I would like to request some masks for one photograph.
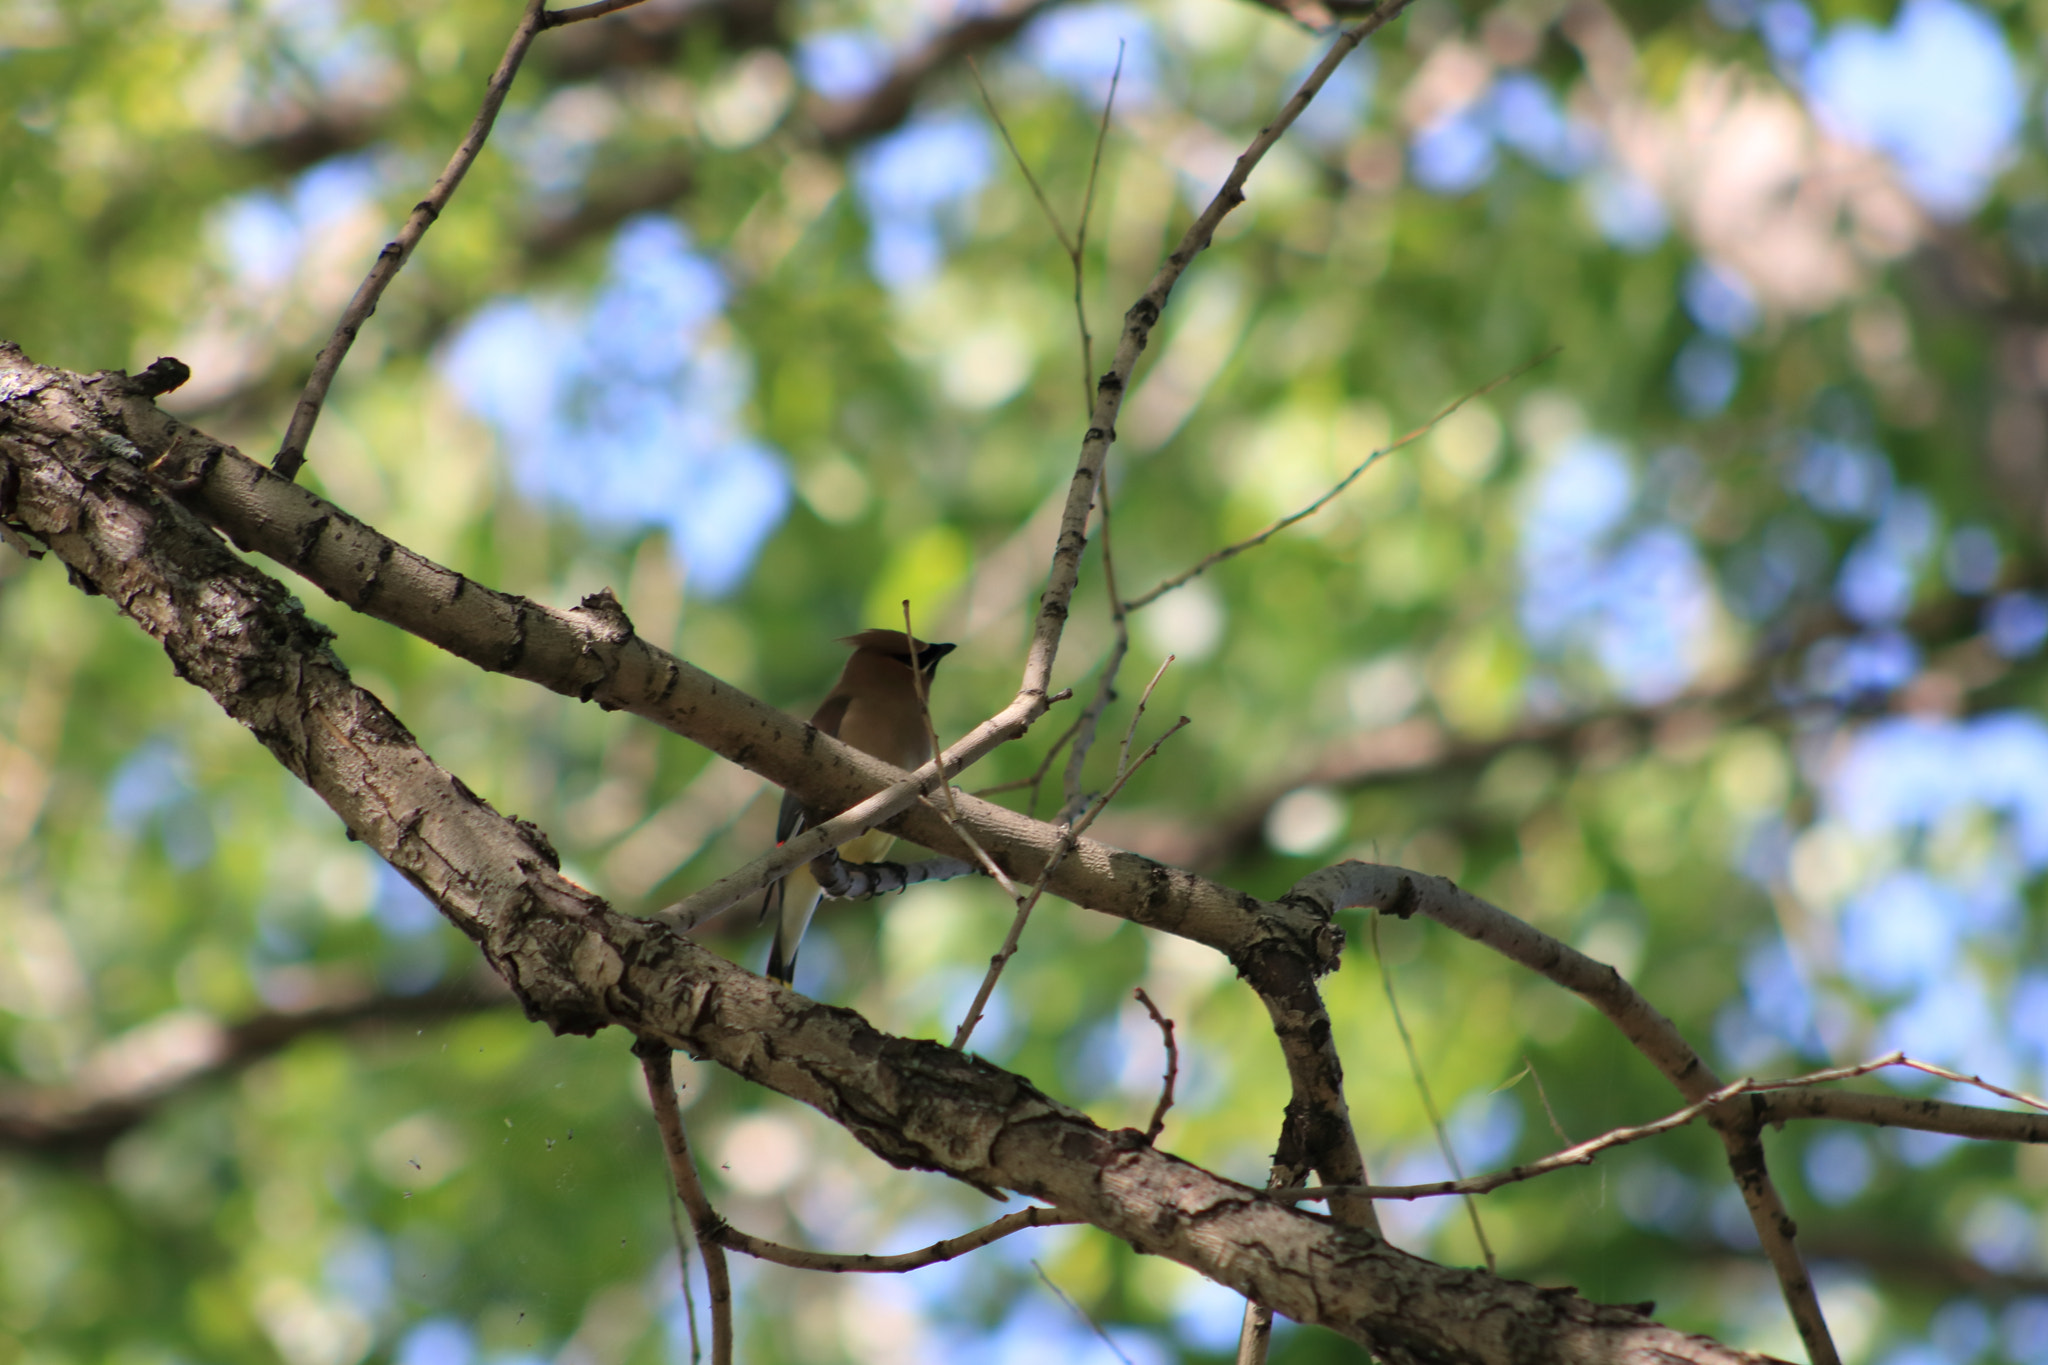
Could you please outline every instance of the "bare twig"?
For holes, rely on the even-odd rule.
[[[1173,1103],[1178,1067],[1178,1053],[1173,1022],[1162,1013],[1141,986],[1134,991],[1135,998],[1143,1005],[1161,1032],[1166,1058],[1161,1092],[1146,1130],[1146,1140],[1154,1143],[1163,1132],[1166,1115]]]
[[[1133,1365],[1130,1359],[1117,1345],[1098,1321],[1083,1309],[1048,1277],[1042,1266],[1035,1259],[1030,1262],[1041,1281],[1053,1293],[1078,1317],[1089,1326],[1115,1356],[1126,1365]]]
[[[949,814],[942,811],[940,815],[950,830],[966,844],[981,869],[1001,886],[1007,896],[1015,902],[1020,894],[1011,878],[990,856],[975,837]],[[920,798],[929,806],[930,798]]]
[[[1367,907],[1404,917],[1420,912],[1569,989],[1599,1009],[1690,1103],[1706,1098],[1724,1084],[1670,1022],[1614,970],[1444,879],[1396,868],[1348,860],[1308,875],[1283,898],[1333,913],[1341,907]],[[1781,1290],[1814,1365],[1834,1365],[1839,1359],[1811,1279],[1793,1242],[1794,1224],[1770,1180],[1759,1135],[1760,1120],[1753,1111],[1724,1101],[1709,1112],[1763,1247],[1779,1279]]]
[[[1120,74],[1124,48],[1120,42],[1118,59],[1101,118],[1077,232],[1070,236],[1038,180],[1020,152],[973,59],[966,60],[984,104],[1070,264],[1081,353],[1085,412],[1090,408],[1093,379],[1092,334],[1087,323],[1084,300],[1086,236],[1109,118]],[[1097,491],[1100,503],[1099,521],[1108,597],[1115,637],[1113,649],[1099,676],[1096,696],[1077,722],[1065,777],[1065,799],[1059,817],[1063,823],[1075,820],[1084,803],[1081,785],[1082,773],[1100,715],[1114,697],[1115,680],[1129,642],[1115,581],[1110,546],[1110,509],[1106,481]]]
[[[1561,1141],[1569,1144],[1571,1140],[1568,1133],[1562,1124],[1549,1098],[1539,1071],[1531,1060],[1525,1055],[1525,1068],[1530,1076],[1542,1108],[1553,1131]]]
[[[550,29],[605,16],[641,4],[644,0],[591,0],[587,3],[562,9],[544,12],[542,28]]]
[[[705,1268],[712,1323],[712,1365],[731,1365],[733,1341],[730,1277],[722,1245],[723,1220],[714,1212],[695,1168],[675,1098],[670,1046],[654,1038],[636,1041],[633,1051],[639,1059],[676,1192],[690,1218]]]
[[[1075,825],[1073,832],[1076,837],[1087,830],[1120,792],[1131,777],[1135,776],[1138,769],[1155,756],[1166,741],[1191,723],[1191,719],[1183,714],[1170,726],[1125,769],[1121,771],[1108,790],[1103,793]]]
[[[665,1201],[671,1226],[672,1236],[678,1252],[679,1285],[684,1303],[690,1337],[692,1365],[698,1365],[702,1355],[697,1309],[689,1275],[689,1255],[690,1239],[686,1237],[678,1211],[680,1206],[671,1181],[665,1181],[669,1187]]]
[[[1060,838],[1050,859],[1028,895],[1018,898],[1012,923],[1001,946],[991,958],[989,967],[950,1045],[955,1050],[963,1050],[983,1015],[1000,975],[1017,950],[1023,930],[1050,877],[1074,846],[1076,834],[1072,827],[1062,825]]]
[[[1029,789],[1027,812],[1033,819],[1042,783],[1057,755],[1078,732],[1082,718],[1077,716],[1076,720],[1049,746],[1039,765],[1029,777],[978,789],[971,794],[982,798],[1012,790]]]
[[[1371,942],[1386,998],[1414,1080],[1439,1149],[1455,1177],[1462,1180],[1463,1174],[1453,1145],[1450,1140],[1400,1007],[1391,972],[1381,949],[1378,915],[1369,919]],[[1490,1272],[1497,1272],[1497,1261],[1484,1230],[1476,1202],[1468,1196],[1465,1205],[1475,1236]]]
[[[1130,752],[1136,731],[1154,690],[1166,671],[1176,659],[1177,655],[1169,654],[1162,662],[1141,695],[1120,746],[1117,770],[1118,777],[1123,777],[1130,769]]]
[[[1244,200],[1244,186],[1251,172],[1290,127],[1342,62],[1365,38],[1404,12],[1412,0],[1387,0],[1373,14],[1339,36],[1289,100],[1241,154],[1215,196],[1190,225],[1137,302],[1128,311],[1110,367],[1096,382],[1094,403],[1062,517],[1046,589],[1042,594],[1019,690],[1020,697],[1043,696],[1049,685],[1087,541],[1086,526],[1102,482],[1102,473],[1130,376],[1177,282],[1193,259],[1208,246],[1221,219]]]
[[[1268,1191],[1269,1197],[1288,1202],[1314,1201],[1339,1192],[1376,1199],[1410,1200],[1455,1195],[1469,1197],[1572,1167],[1588,1165],[1604,1152],[1690,1125],[1714,1105],[1740,1094],[1763,1088],[1758,1082],[1743,1080],[1726,1086],[1697,1102],[1650,1123],[1613,1130],[1534,1161],[1499,1172],[1451,1180],[1408,1185],[1337,1187],[1299,1187]],[[1823,1078],[1802,1078],[1809,1082]]]
[[[1127,614],[1120,597],[1115,571],[1112,530],[1112,502],[1107,480],[1100,491],[1099,518],[1102,561],[1113,642],[1098,679],[1096,694],[1078,721],[1078,729],[1065,774],[1065,800],[1060,819],[1069,821],[1076,818],[1084,804],[1082,782],[1085,762],[1095,740],[1097,727],[1108,707],[1116,698],[1115,683],[1131,646]],[[1127,758],[1130,738],[1144,707],[1142,700],[1126,734],[1118,771],[1123,771],[1123,758]],[[1147,698],[1159,679],[1155,675],[1145,694]]]
[[[1002,945],[990,961],[990,966],[951,1044],[955,1050],[963,1049],[983,1013],[1002,972],[1017,950],[1025,926],[1051,878],[1086,829],[1121,790],[1130,776],[1157,752],[1166,739],[1191,722],[1183,715],[1138,758],[1075,824],[1063,825],[1059,842],[1028,896],[1019,900],[1016,915]]]
[[[1316,513],[1339,495],[1384,456],[1402,448],[1425,435],[1466,404],[1514,380],[1558,354],[1562,347],[1555,346],[1450,403],[1427,421],[1385,446],[1375,450],[1328,490],[1304,508],[1279,519],[1253,536],[1213,552],[1184,572],[1166,580],[1123,605],[1127,611],[1139,610],[1222,562],[1258,546],[1286,528]]]
[[[1087,322],[1084,300],[1084,261],[1088,232],[1106,138],[1125,53],[1125,44],[1120,38],[1117,57],[1100,119],[1072,253],[1074,271],[1074,302],[1082,352],[1082,373],[1085,411],[1089,408],[1093,373],[1092,335]]]
[[[720,1231],[721,1240],[730,1250],[792,1268],[837,1273],[903,1273],[953,1259],[1027,1228],[1069,1225],[1081,1221],[1049,1207],[1031,1206],[960,1236],[941,1240],[918,1250],[890,1255],[829,1253],[793,1248],[745,1233],[726,1224]]]
[[[1058,819],[1064,822],[1074,820],[1086,804],[1083,778],[1085,763],[1093,744],[1101,717],[1116,698],[1115,683],[1130,646],[1129,635],[1122,611],[1112,591],[1109,595],[1112,614],[1113,639],[1111,648],[1099,671],[1094,695],[1076,721],[1076,731],[1063,776],[1063,799]]]
[[[970,56],[965,60],[988,112],[1072,267],[1074,304],[1081,347],[1084,413],[1092,406],[1093,379],[1092,334],[1087,322],[1084,299],[1085,255],[1088,224],[1092,210],[1106,136],[1124,55],[1124,45],[1120,40],[1118,54],[1102,113],[1077,228],[1071,238],[1016,144],[981,75],[978,65]]]
[[[429,227],[438,219],[481,151],[530,46],[540,31],[627,8],[639,0],[601,0],[551,14],[544,9],[545,0],[527,0],[526,8],[490,81],[472,125],[425,198],[416,204],[397,237],[385,245],[314,364],[271,467],[284,478],[292,480],[305,461],[307,444],[330,388],[357,335]]]
[[[1018,148],[983,79],[977,62],[969,55],[964,60],[987,110],[1012,157],[1064,252],[1071,258],[1077,257],[1078,249],[1048,199],[1042,187]]]
[[[1895,1053],[1868,1066],[1872,1070],[1885,1065],[1899,1065],[1960,1084],[1969,1085],[2038,1110],[2048,1112],[2048,1101],[2025,1093],[2007,1089],[1985,1081],[1978,1075],[1967,1075]]]

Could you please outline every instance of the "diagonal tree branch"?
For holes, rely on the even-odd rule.
[[[1168,1256],[1290,1317],[1331,1327],[1397,1365],[1450,1360],[1520,1365],[1548,1362],[1750,1362],[1758,1357],[1657,1325],[1636,1312],[1412,1257],[1371,1236],[1286,1207],[1154,1149],[1137,1132],[1110,1133],[1006,1071],[933,1043],[887,1036],[850,1011],[820,1005],[725,961],[657,924],[621,915],[559,874],[552,848],[534,827],[505,817],[430,759],[379,700],[354,685],[319,627],[276,581],[252,569],[149,481],[125,442],[94,426],[63,422],[68,387],[51,371],[23,383],[20,369],[0,371],[0,459],[11,493],[0,513],[50,547],[84,588],[103,594],[163,646],[182,676],[205,691],[335,810],[352,832],[424,890],[509,984],[531,1017],[559,1032],[587,1035],[610,1025],[697,1055],[820,1110],[892,1165],[938,1171],[991,1192],[1010,1189],[1055,1205],[1153,1254]]]

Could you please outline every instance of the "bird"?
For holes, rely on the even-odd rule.
[[[920,767],[932,757],[930,733],[919,697],[919,680],[927,697],[937,663],[956,648],[955,644],[919,642],[900,630],[873,628],[838,641],[854,650],[829,695],[812,716],[811,725],[860,750],[906,770]],[[798,946],[823,893],[806,864],[796,868],[766,889],[761,917],[776,916],[776,926],[766,974],[785,985],[792,984]],[[834,813],[806,808],[793,792],[784,794],[776,830],[778,846]],[[878,862],[895,838],[884,830],[870,830],[841,846],[838,851],[847,863]]]

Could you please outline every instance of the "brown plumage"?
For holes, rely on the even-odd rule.
[[[930,760],[931,750],[911,668],[911,638],[899,630],[871,629],[839,641],[854,649],[830,694],[813,715],[811,723],[825,733],[900,768],[913,769]],[[805,865],[767,889],[762,915],[775,914],[777,926],[766,974],[788,985],[792,981],[797,948],[823,893]],[[807,810],[792,793],[785,793],[777,826],[778,845],[835,812]],[[865,863],[880,860],[895,836],[873,829],[839,847],[840,856],[848,862]],[[917,662],[927,694],[938,661],[955,648],[954,644],[916,642]]]

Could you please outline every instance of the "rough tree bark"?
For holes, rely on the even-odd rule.
[[[560,1033],[591,1034],[609,1025],[692,1052],[821,1111],[894,1166],[939,1171],[985,1190],[1038,1197],[1151,1253],[1170,1257],[1296,1320],[1325,1325],[1394,1362],[1738,1362],[1759,1358],[1655,1323],[1639,1311],[1409,1256],[1369,1233],[1286,1205],[1157,1150],[1134,1130],[1108,1131],[1009,1072],[931,1042],[887,1036],[850,1011],[821,1005],[738,968],[655,922],[627,917],[562,876],[543,832],[498,812],[430,758],[377,698],[353,684],[321,628],[278,582],[243,562],[180,498],[328,588],[350,604],[401,623],[482,663],[661,721],[820,803],[855,799],[903,777],[641,642],[608,594],[563,613],[491,592],[410,554],[314,498],[308,522],[257,514],[289,486],[153,407],[151,384],[45,369],[0,344],[0,521],[49,547],[82,589],[102,594],[162,644],[179,674],[204,690],[334,809],[351,832],[416,883],[471,938],[532,1017]],[[1310,906],[1264,902],[1101,844],[1069,858],[1053,888],[1076,902],[1215,946],[1248,971],[1276,952],[1310,983],[1342,940]],[[992,806],[970,811],[983,846],[1028,874],[1050,828]],[[945,828],[912,812],[900,827],[918,841],[951,849]],[[243,517],[225,512],[239,488]]]

